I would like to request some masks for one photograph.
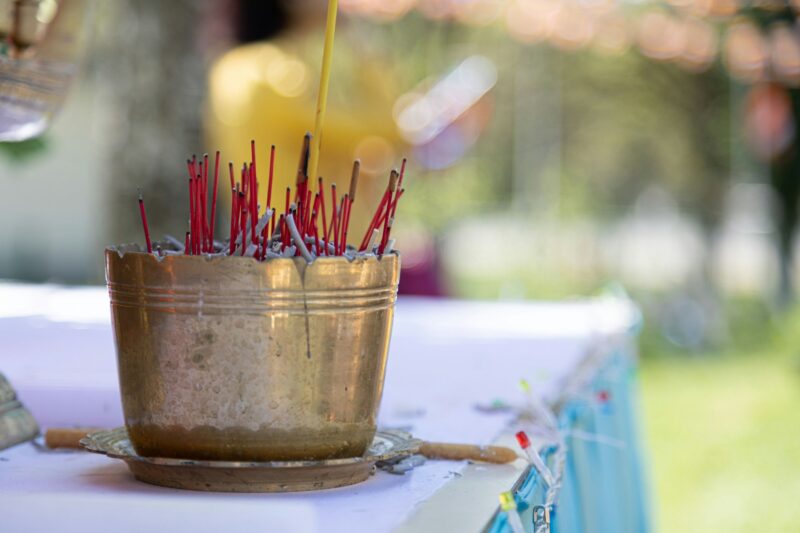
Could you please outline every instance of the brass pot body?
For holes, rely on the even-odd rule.
[[[399,275],[399,256],[390,254],[378,259],[319,258],[309,266],[302,258],[281,258],[262,262],[240,257],[167,256],[161,259],[125,246],[106,249],[106,269],[125,423],[136,452],[142,456],[214,460],[281,461],[354,457],[363,454],[373,439],[382,391]]]

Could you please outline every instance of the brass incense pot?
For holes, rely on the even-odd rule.
[[[105,258],[125,422],[133,447],[141,456],[212,460],[283,461],[356,457],[363,454],[375,436],[377,411],[381,397],[399,275],[399,256],[393,253],[378,257],[322,257],[309,264],[301,258],[278,258],[262,262],[246,257],[220,257],[173,255],[159,258],[133,245],[107,248]]]

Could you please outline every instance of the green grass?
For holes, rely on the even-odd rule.
[[[706,532],[797,531],[800,526],[800,375],[796,353],[800,348],[800,343],[790,346],[795,327],[767,350],[751,350],[733,355],[658,356],[647,353],[641,365],[641,383],[644,405],[644,424],[649,452],[657,531]]]

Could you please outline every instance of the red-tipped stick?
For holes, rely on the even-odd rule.
[[[310,133],[306,133],[303,140],[303,144],[301,150],[300,159],[298,165],[297,179],[296,183],[297,187],[295,202],[305,197],[305,186],[307,186],[307,178],[310,150],[310,142],[312,137]]]
[[[281,247],[282,252],[287,245],[287,234],[285,220],[285,214],[282,214],[279,221],[280,225],[279,227],[280,231]]]
[[[301,170],[298,170],[296,177],[296,194],[294,199],[295,203],[299,202],[305,197],[304,186],[305,181],[305,177]]]
[[[344,206],[342,228],[341,249],[343,254],[346,250],[347,236],[347,228],[349,220],[351,207],[351,201],[349,195],[345,195],[344,200]]]
[[[189,175],[193,178],[197,173],[197,164],[196,155],[193,154],[192,158],[188,160],[187,159],[187,163],[189,171]]]
[[[300,224],[300,220],[302,220],[302,215],[304,208],[305,194],[302,190],[303,186],[302,177],[299,173],[297,177],[296,187],[296,191],[295,195],[294,204],[297,210],[293,219],[296,225]],[[298,230],[302,229],[298,226]]]
[[[201,206],[201,226],[202,232],[200,246],[201,244],[201,252],[207,251],[207,243],[209,231],[208,222],[208,203],[207,199],[208,193],[208,177],[209,173],[208,154],[206,153],[203,158],[203,168],[201,186],[200,190],[201,200],[200,204]]]
[[[238,188],[232,188],[231,224],[230,231],[229,252],[229,255],[233,255],[235,250],[236,232],[236,228],[238,228],[238,214],[239,210],[238,201]]]
[[[268,181],[267,202],[267,207],[272,209],[272,191],[274,170],[275,154],[275,147],[273,144],[271,147],[270,154],[269,177]],[[270,235],[274,232],[275,222],[275,218],[274,213],[271,219],[271,226]]]
[[[293,205],[291,212],[292,217],[292,221],[296,221],[299,217],[297,207]],[[288,219],[286,220],[287,227],[287,231],[289,232],[289,236],[290,242],[295,242]],[[300,244],[295,244],[295,257],[302,255],[300,248]],[[297,227],[297,222],[295,222],[295,229],[298,229],[298,235],[300,231]],[[302,240],[303,236],[300,236],[301,241]]]
[[[281,214],[278,220],[277,227],[278,237],[281,244],[281,248],[280,248],[282,251],[283,243],[283,219],[284,215],[282,214]]]
[[[392,217],[391,215],[393,204],[392,196],[393,192],[396,198],[397,194],[397,185],[399,180],[397,174],[394,172],[390,178],[389,193],[389,198],[386,210],[387,216],[385,217],[382,237],[379,249],[379,254],[383,254],[387,241],[388,243],[389,228],[392,221]]]
[[[240,220],[240,231],[242,239],[242,244],[241,242],[242,249],[240,255],[244,257],[247,246],[247,219],[248,211],[245,198],[242,198],[242,202],[243,206],[241,213]]]
[[[194,181],[193,177],[190,177],[189,182],[189,191],[190,213],[190,253],[194,255],[194,242],[196,233],[195,220],[195,206]]]
[[[385,210],[380,218],[377,223],[376,228],[384,224],[388,215],[394,218],[394,213],[396,210],[396,206],[400,198],[403,196],[405,189],[401,189],[395,197],[392,207],[391,212],[389,210]]]
[[[397,205],[404,192],[404,189],[400,189],[397,194],[396,194],[392,209],[391,215],[390,217],[387,209],[386,217],[388,217],[388,227],[386,233],[385,238],[382,243],[382,246],[379,253],[383,254],[385,247],[389,240],[390,235],[394,222]]]
[[[302,220],[303,216],[302,214],[305,210],[305,193],[297,202],[293,204],[293,220],[298,230],[298,232],[302,233]]]
[[[235,189],[235,185],[234,168],[233,162],[229,162],[229,172],[230,186],[233,191]]]
[[[237,239],[241,233],[241,226],[244,221],[245,228],[248,220],[246,219],[247,213],[247,198],[246,193],[240,190],[238,197],[238,207],[239,211],[237,220],[239,225],[236,229],[237,235]]]
[[[195,188],[194,192],[195,196],[195,207],[196,229],[196,234],[194,240],[194,244],[195,248],[194,252],[197,256],[202,253],[202,241],[203,237],[202,216],[202,205],[201,207],[202,195],[201,189],[202,183],[202,178],[199,174],[195,180]]]
[[[338,218],[336,232],[337,230],[337,255],[341,255],[341,249],[343,229],[344,223],[345,213],[345,209],[347,195],[345,194],[340,200],[339,204],[338,213]]]
[[[240,172],[241,186],[241,191],[244,196],[239,201],[240,206],[240,210],[247,211],[250,200],[249,196],[250,184],[250,178],[248,170],[247,163],[244,163]],[[245,226],[247,221],[245,219]],[[241,218],[240,221],[241,224]]]
[[[140,191],[139,194],[138,199],[140,214],[142,221],[144,232],[146,244],[147,252],[152,254],[152,247],[145,209],[143,198]]]
[[[401,188],[405,171],[407,160],[403,158],[400,172],[396,187],[397,191],[394,200],[387,209],[384,218],[384,233],[379,250],[379,253],[382,255],[388,242],[394,220],[398,202],[405,190]]]
[[[251,163],[249,175],[251,180],[250,193],[250,199],[251,197],[250,206],[251,228],[251,241],[256,242],[256,226],[258,218],[257,205],[257,182],[255,165]]]
[[[202,249],[202,240],[203,236],[202,225],[202,206],[201,208],[202,200],[202,176],[204,167],[202,159],[198,162],[198,174],[196,175],[195,190],[195,212],[197,219],[197,223],[198,227],[195,242],[199,242],[200,250],[196,253],[200,253]]]
[[[344,223],[345,233],[349,232],[349,226],[350,214],[352,205],[355,201],[358,182],[360,171],[360,160],[354,160],[353,167],[351,174],[351,178],[348,199],[348,206],[345,215],[345,221]],[[346,250],[346,239],[342,239],[345,241],[344,248]]]
[[[290,199],[291,191],[290,187],[287,187],[286,191],[285,202],[285,208],[284,213],[287,214],[289,213],[290,205]]]
[[[365,234],[359,247],[359,251],[365,250],[373,231],[381,218],[384,212],[384,208],[386,203],[387,193],[385,193],[375,212],[372,220],[368,226]]]
[[[313,230],[314,234],[316,253],[317,257],[321,257],[320,247],[320,243],[318,231],[318,228],[316,220],[316,216],[314,216]]]
[[[200,209],[199,202],[200,176],[199,173],[193,181],[192,191],[193,199],[193,207],[194,229],[192,232],[192,253],[195,255],[199,254],[199,240],[201,237],[201,233],[199,211]]]
[[[251,163],[252,167],[251,169],[254,176],[256,176],[256,154],[255,139],[251,140]]]
[[[260,259],[263,261],[265,259],[269,241],[268,231],[269,229],[266,224],[262,230],[261,238],[262,244]]]
[[[203,177],[198,173],[197,178],[194,182],[194,206],[195,216],[197,219],[197,237],[194,241],[197,248],[195,253],[199,254],[203,253],[203,240],[205,237],[203,229],[205,217],[203,215],[205,209],[203,209]]]
[[[215,222],[217,198],[219,170],[220,154],[218,150],[215,155],[215,164],[213,188],[210,224],[209,247],[209,251],[213,253],[214,251],[214,240]]]
[[[316,223],[317,215],[319,211],[320,201],[319,194],[314,194],[314,201],[313,206],[311,212],[311,217],[307,229],[307,233],[311,233],[312,228]]]
[[[325,204],[325,198],[323,184],[323,178],[319,176],[318,184],[319,182],[319,194],[321,201],[321,211],[323,230],[323,237],[324,244],[327,242],[327,236],[328,232],[327,225],[327,218]],[[324,245],[323,248],[323,254],[328,255],[327,245]]]
[[[336,233],[334,228],[335,224],[337,206],[336,195],[336,187],[334,183],[331,186],[332,210],[333,208],[330,224],[326,232],[325,237],[325,241],[330,241],[331,233]]]
[[[397,170],[393,170],[389,177],[389,185],[387,186],[380,203],[375,211],[375,215],[372,217],[372,221],[367,228],[367,232],[364,234],[364,238],[361,241],[361,245],[357,248],[363,251],[369,242],[370,237],[372,237],[372,230],[378,227],[381,216],[391,196],[391,184],[393,179],[397,179]]]
[[[301,234],[304,238],[308,231],[308,226],[312,211],[311,200],[312,193],[311,189],[307,189],[306,193],[306,197],[304,205],[304,217],[302,221],[302,229]]]
[[[336,184],[331,184],[331,194],[333,210],[331,225],[329,229],[333,231],[334,243],[334,255],[338,255],[339,249],[339,228],[340,210],[338,209],[336,193]],[[325,240],[329,240],[330,236],[327,236]]]
[[[399,189],[401,188],[406,167],[407,160],[405,157],[402,161],[401,166],[397,187]]]

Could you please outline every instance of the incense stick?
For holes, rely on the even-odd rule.
[[[338,5],[338,0],[328,0],[327,17],[324,46],[315,120],[314,133],[310,153],[309,169],[307,174],[313,176],[317,176],[318,167],[322,137],[322,131],[326,110],[331,66]]]
[[[149,229],[147,221],[143,198],[140,190],[139,192],[138,199],[140,214],[143,226],[146,242],[147,253],[152,253],[152,246],[151,242]]]
[[[186,160],[186,168],[189,175],[189,227],[183,244],[173,237],[166,236],[164,243],[151,243],[142,194],[138,199],[148,254],[155,252],[159,256],[185,255],[236,256],[250,257],[260,261],[278,257],[302,256],[309,263],[322,256],[345,256],[349,261],[359,256],[388,253],[394,249],[394,239],[390,238],[398,202],[405,190],[398,188],[404,176],[405,160],[399,173],[393,170],[380,203],[374,213],[363,242],[359,248],[348,246],[349,222],[356,195],[360,166],[358,161],[354,162],[349,191],[339,198],[336,184],[330,184],[331,218],[327,218],[324,179],[318,178],[318,193],[309,186],[305,168],[308,162],[307,156],[310,137],[306,136],[298,170],[294,203],[291,187],[287,187],[283,212],[280,217],[272,205],[271,190],[274,173],[275,147],[270,149],[270,177],[267,194],[267,204],[262,217],[259,196],[255,142],[251,141],[251,161],[242,163],[239,182],[235,181],[233,162],[228,163],[231,188],[230,230],[227,243],[214,240],[217,216],[220,152],[215,152],[212,198],[209,206],[208,195],[210,167],[208,154]],[[322,217],[322,229],[318,222]]]
[[[215,164],[213,188],[210,223],[209,251],[214,252],[214,238],[217,197],[219,172],[220,152],[218,149],[215,155]]]

